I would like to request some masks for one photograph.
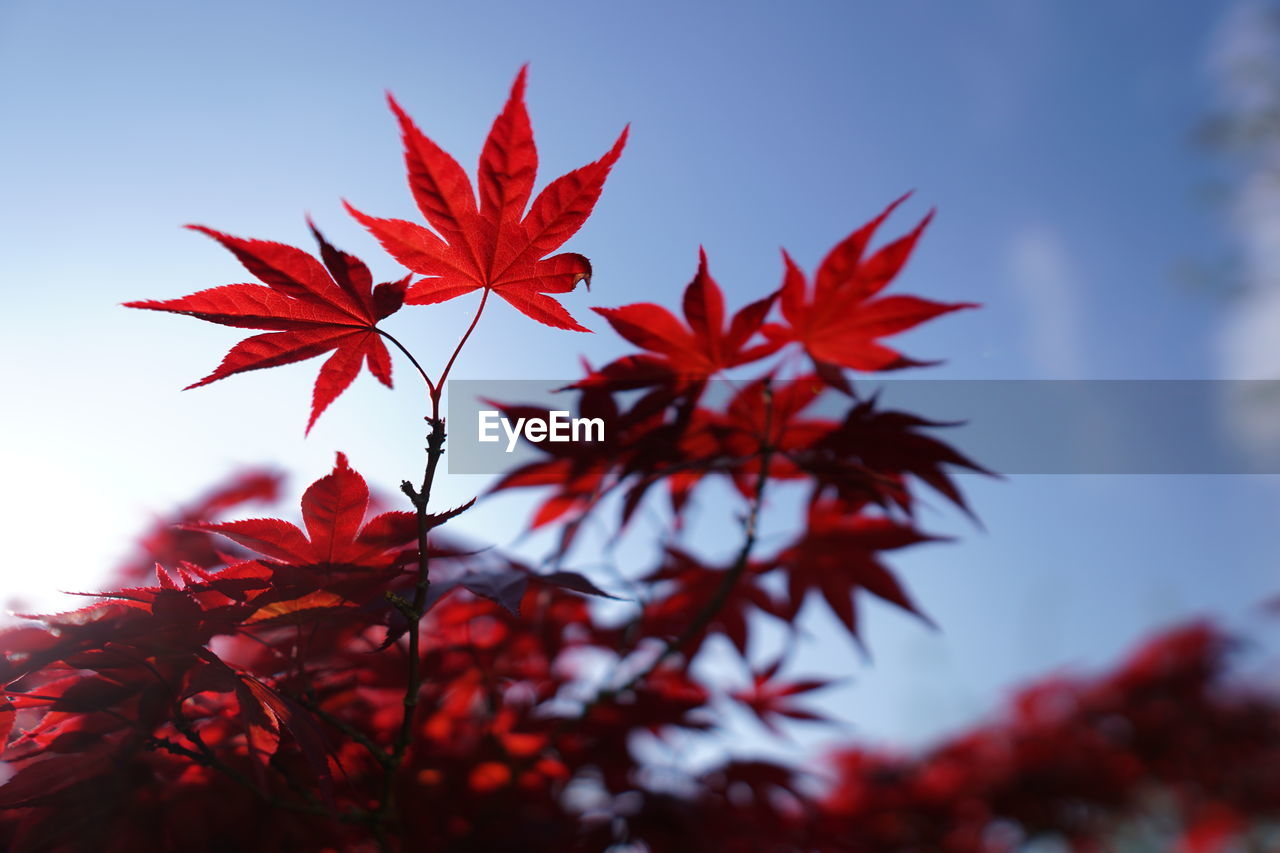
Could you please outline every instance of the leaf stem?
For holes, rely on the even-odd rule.
[[[432,390],[433,412],[433,419],[439,419],[439,404],[445,383],[458,356],[476,327],[486,305],[490,292],[490,288],[485,288],[473,319],[461,338],[447,362],[439,379]]]
[[[410,351],[397,339],[388,332],[380,328],[375,328],[376,331],[400,350],[410,361],[417,370],[427,385],[429,391],[433,396],[435,393],[435,387],[425,370]]]

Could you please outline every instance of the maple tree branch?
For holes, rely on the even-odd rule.
[[[723,607],[750,562],[750,555],[757,541],[759,520],[774,450],[770,435],[773,410],[773,397],[771,388],[766,379],[764,393],[766,407],[760,457],[760,469],[744,524],[745,536],[734,562],[725,574],[710,600],[695,616],[678,636],[668,641],[658,656],[647,666],[617,689],[606,693],[627,692],[652,674],[666,661],[704,631]]]
[[[183,711],[183,700],[169,681],[150,661],[130,655],[117,649],[117,653],[142,665],[163,685],[170,691],[173,699],[172,723],[179,733],[198,748],[194,751],[163,737],[148,736],[149,745],[177,754],[185,755],[200,764],[216,771],[255,794],[271,807],[301,812],[340,820],[344,818],[316,805],[304,804],[281,800],[223,761],[206,742]]]
[[[376,331],[400,350],[409,360],[419,373],[427,385],[429,392],[434,395],[435,391],[435,387],[425,370],[410,351],[397,339],[388,332],[380,328],[374,327]]]
[[[185,757],[200,765],[216,770],[262,799],[270,807],[334,819],[344,823],[362,823],[368,820],[367,814],[356,810],[335,814],[317,805],[301,803],[275,798],[260,788],[249,779],[217,758],[201,740],[193,741],[208,751],[193,750],[162,736],[152,736],[147,739],[148,746],[152,749],[159,749]]]
[[[266,800],[267,795],[246,777],[216,758],[205,744],[183,731],[184,736],[204,749],[198,751],[191,749],[162,736],[149,737],[147,743],[153,749],[162,749],[173,754],[183,756],[202,766],[217,770],[228,778]]]
[[[445,422],[440,413],[441,400],[446,381],[460,353],[474,331],[485,308],[490,290],[485,288],[474,316],[445,365],[438,380],[433,383],[414,359],[429,388],[432,410],[428,419],[427,462],[421,486],[416,488],[407,480],[401,483],[401,489],[414,505],[417,525],[418,571],[412,601],[407,601],[388,593],[388,597],[408,621],[407,634],[408,641],[406,686],[399,729],[390,753],[374,752],[385,769],[381,798],[371,820],[379,849],[390,850],[385,825],[394,808],[394,781],[413,739],[413,726],[422,685],[421,664],[421,621],[425,613],[430,581],[429,523],[428,510],[432,489],[446,440]],[[386,336],[413,360],[412,356],[391,335]]]
[[[379,764],[386,768],[392,757],[383,749],[368,735],[339,717],[325,710],[316,701],[304,696],[292,697],[318,718],[344,734],[355,742],[364,747]]]
[[[761,440],[760,467],[746,519],[744,523],[745,536],[735,560],[708,603],[675,639],[668,642],[663,651],[648,668],[628,682],[629,687],[656,670],[667,658],[679,651],[706,628],[723,607],[737,582],[747,567],[758,536],[759,519],[769,475],[769,469],[775,450],[771,435],[774,399],[771,385],[767,377],[763,386],[765,405],[764,421]]]
[[[441,416],[440,405],[446,381],[459,355],[477,326],[488,300],[490,288],[485,288],[474,316],[446,363],[438,380],[433,383],[419,363],[400,342],[388,333],[378,330],[410,359],[428,385],[432,411],[428,418],[427,461],[421,486],[416,488],[407,480],[402,482],[401,489],[414,505],[417,525],[418,571],[412,599],[407,601],[388,591],[387,596],[407,620],[407,673],[400,725],[390,753],[379,749],[366,738],[355,738],[356,732],[346,732],[368,749],[385,769],[382,793],[378,805],[370,818],[380,850],[390,850],[385,825],[394,807],[394,782],[413,738],[413,726],[422,685],[421,664],[421,621],[425,613],[430,583],[429,521],[428,510],[433,485],[444,450],[446,436],[445,421]]]
[[[555,739],[554,735],[562,734],[587,717],[592,710],[619,695],[632,690],[656,671],[665,661],[678,652],[704,630],[721,610],[749,564],[750,556],[758,539],[759,520],[769,476],[770,464],[777,450],[772,440],[773,394],[770,382],[766,377],[763,392],[766,408],[759,455],[760,467],[744,523],[745,536],[733,563],[708,602],[678,636],[667,641],[659,655],[649,664],[618,687],[602,689],[584,703],[576,716],[561,718],[553,730],[552,743]],[[515,775],[533,765],[535,754],[525,758]]]
[[[439,396],[435,390],[443,387],[442,383],[432,388],[433,416],[427,419],[430,427],[427,439],[427,463],[422,485],[417,489],[407,480],[402,483],[402,489],[414,505],[417,525],[418,571],[412,600],[407,602],[397,596],[387,594],[408,622],[407,632],[408,642],[406,688],[403,698],[401,719],[397,735],[389,755],[380,750],[375,755],[386,756],[379,759],[384,768],[383,786],[378,806],[370,818],[380,849],[390,850],[384,826],[394,807],[394,781],[412,741],[417,706],[422,684],[421,669],[421,621],[425,613],[430,580],[429,524],[428,509],[433,484],[444,449],[446,436],[444,420],[438,417]]]
[[[353,813],[349,815],[337,815],[318,805],[281,800],[220,759],[193,727],[185,716],[175,716],[174,721],[175,726],[181,734],[196,746],[196,751],[162,737],[149,737],[149,743],[154,747],[187,757],[199,764],[217,771],[232,781],[253,793],[271,807],[293,811],[345,821],[354,821],[364,819]]]
[[[726,570],[723,578],[712,596],[678,636],[667,641],[662,650],[654,660],[618,687],[604,689],[584,705],[578,719],[585,717],[592,709],[613,697],[632,690],[651,675],[666,661],[704,631],[723,607],[750,562],[750,555],[758,539],[759,518],[768,481],[770,465],[776,450],[772,441],[773,393],[767,377],[762,390],[766,406],[761,440],[760,467],[744,524],[745,537],[730,568]]]

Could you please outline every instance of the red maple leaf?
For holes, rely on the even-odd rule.
[[[545,294],[571,292],[579,281],[590,281],[591,264],[582,254],[564,253],[546,257],[576,233],[591,213],[610,170],[626,143],[627,129],[601,159],[561,176],[544,188],[525,212],[536,178],[537,152],[523,98],[527,69],[520,70],[505,107],[493,124],[480,158],[478,176],[480,201],[478,208],[474,188],[462,167],[416,127],[394,99],[388,98],[402,130],[410,188],[421,212],[435,231],[404,220],[372,218],[347,203],[347,208],[403,266],[426,277],[412,284],[406,300],[412,305],[442,302],[479,289],[492,290],[529,317],[554,327],[585,331],[558,302]]]
[[[349,466],[346,455],[338,452],[333,472],[314,482],[304,493],[301,504],[306,533],[293,524],[279,519],[250,519],[218,523],[192,523],[184,526],[193,529],[216,533],[269,558],[290,566],[311,567],[385,568],[403,562],[405,557],[396,550],[416,538],[416,519],[413,513],[399,511],[385,512],[364,523],[370,500],[369,490],[363,477]],[[428,517],[430,525],[441,523],[444,518],[462,511],[465,507],[444,515]]]
[[[777,724],[781,718],[817,722],[829,721],[824,716],[794,704],[794,697],[830,686],[831,681],[819,679],[807,679],[790,682],[776,680],[782,662],[780,658],[763,670],[753,673],[752,686],[732,692],[731,697],[749,708],[769,731],[775,734],[782,734]]]
[[[267,286],[240,282],[206,290],[177,299],[127,302],[125,306],[183,314],[227,326],[272,330],[237,343],[213,372],[187,388],[196,388],[236,373],[288,364],[333,351],[318,375],[307,433],[325,408],[350,385],[366,362],[372,374],[388,387],[392,387],[391,358],[375,324],[401,308],[409,278],[373,286],[372,276],[363,262],[332,247],[312,224],[311,229],[319,245],[322,263],[302,250],[279,243],[238,238],[200,226],[187,226],[213,238],[232,251],[245,267]]]
[[[866,250],[878,227],[908,196],[903,196],[836,246],[820,264],[811,290],[804,273],[784,250],[783,254],[786,267],[779,304],[786,324],[769,324],[764,333],[779,343],[799,342],[810,356],[821,375],[838,383],[839,369],[845,367],[863,371],[876,371],[928,364],[906,358],[877,340],[910,329],[925,321],[959,309],[977,307],[974,303],[941,303],[903,294],[876,298],[904,266],[921,234],[933,216],[932,211],[911,232],[868,255]]]
[[[662,382],[671,378],[704,379],[721,371],[766,357],[779,349],[785,341],[767,341],[748,346],[749,341],[759,332],[776,296],[772,295],[745,306],[736,313],[725,328],[726,315],[723,292],[709,273],[705,251],[700,251],[699,267],[683,296],[684,323],[664,307],[653,303],[638,303],[616,308],[594,308],[621,336],[649,353],[625,357],[606,366],[578,385],[604,379],[614,388],[633,387]]]
[[[805,411],[814,403],[825,388],[815,376],[808,375],[774,386],[771,377],[761,378],[742,387],[727,404],[724,412],[713,417],[723,452],[729,459],[740,460],[728,470],[742,494],[750,496],[759,477],[766,446],[773,449],[767,476],[775,480],[803,478],[806,474],[789,458],[791,454],[808,450],[829,434],[836,424],[826,419],[805,416]]]
[[[797,615],[809,591],[818,591],[853,638],[860,642],[853,594],[860,588],[917,616],[929,624],[933,623],[918,608],[894,575],[879,559],[878,553],[938,539],[918,531],[912,526],[884,517],[866,515],[837,501],[821,501],[810,506],[806,528],[797,541],[774,558],[771,565],[786,570],[791,619]]]
[[[917,498],[907,486],[907,474],[917,478],[937,491],[966,513],[973,514],[948,468],[953,467],[991,476],[998,476],[978,465],[951,446],[925,433],[924,429],[953,426],[958,424],[928,420],[905,412],[879,408],[878,398],[874,396],[858,403],[848,410],[843,421],[809,448],[790,453],[788,458],[814,477],[817,493],[835,492],[846,504],[853,505],[869,500],[881,506],[897,506],[910,514]]]
[[[662,565],[643,579],[647,583],[671,583],[672,588],[669,593],[647,605],[640,617],[644,635],[673,637],[680,636],[710,602],[716,601],[729,569],[707,565],[691,554],[676,547],[668,547]],[[749,634],[749,617],[755,610],[784,618],[783,608],[760,583],[760,576],[767,567],[752,563],[746,566],[742,576],[731,588],[711,620],[696,634],[688,638],[682,649],[690,658],[698,653],[707,637],[714,633],[723,634],[745,659]]]
[[[226,554],[224,549],[217,548],[206,533],[180,529],[185,522],[210,520],[246,503],[274,501],[278,497],[282,474],[266,469],[247,469],[232,475],[189,505],[176,510],[171,516],[158,518],[153,527],[138,539],[136,552],[114,570],[117,581],[124,586],[133,585],[152,575],[155,564],[175,565],[179,563],[188,563],[207,569],[222,563]]]

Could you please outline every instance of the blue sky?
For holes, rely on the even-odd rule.
[[[432,138],[470,165],[519,65],[530,62],[529,102],[545,180],[600,155],[627,121],[634,135],[592,219],[570,246],[593,257],[594,290],[567,297],[567,307],[603,334],[577,336],[536,326],[506,307],[489,313],[457,369],[460,378],[572,378],[580,353],[601,361],[621,346],[587,307],[650,300],[674,304],[705,244],[715,275],[738,305],[778,285],[781,245],[809,269],[833,243],[907,189],[917,190],[894,230],[904,231],[932,205],[940,212],[898,286],[932,298],[984,303],[899,339],[909,355],[948,360],[928,378],[1208,378],[1250,370],[1221,356],[1236,308],[1217,294],[1188,286],[1178,268],[1232,251],[1238,223],[1204,198],[1219,170],[1192,133],[1223,96],[1213,61],[1227,14],[1213,4],[994,2],[444,3],[10,3],[0,6],[0,173],[6,329],[0,341],[5,407],[5,592],[36,607],[63,606],[49,590],[91,588],[145,520],[218,477],[230,463],[272,462],[293,472],[294,495],[343,449],[374,483],[396,484],[419,460],[421,402],[402,362],[394,395],[364,377],[302,438],[315,363],[243,376],[182,395],[176,390],[205,374],[236,338],[233,330],[118,308],[127,299],[172,297],[245,277],[229,254],[178,226],[191,221],[249,236],[303,244],[308,211],[337,245],[370,259],[381,279],[397,271],[338,205],[343,196],[377,215],[414,217],[383,92],[391,89]],[[1051,669],[1100,665],[1153,627],[1205,612],[1253,629],[1255,603],[1276,591],[1278,482],[1272,477],[1056,477],[967,481],[982,529],[938,507],[925,521],[961,540],[905,554],[896,565],[943,631],[868,604],[869,666],[813,611],[814,637],[795,664],[801,670],[849,675],[829,704],[864,736],[917,743],[985,713],[1010,685]],[[401,313],[388,325],[428,362],[447,354],[472,304]],[[490,530],[523,505],[494,502],[463,521]],[[443,500],[470,497],[485,481],[461,476],[447,480]]]

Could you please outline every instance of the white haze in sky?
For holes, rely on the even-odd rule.
[[[1227,312],[1220,341],[1223,374],[1230,379],[1280,379],[1280,125],[1280,6],[1258,0],[1245,0],[1233,6],[1223,20],[1209,53],[1209,65],[1237,169],[1227,217],[1239,262],[1241,294]],[[1274,452],[1280,442],[1280,401],[1267,396],[1248,395],[1229,400],[1229,413],[1242,438],[1257,450]]]

